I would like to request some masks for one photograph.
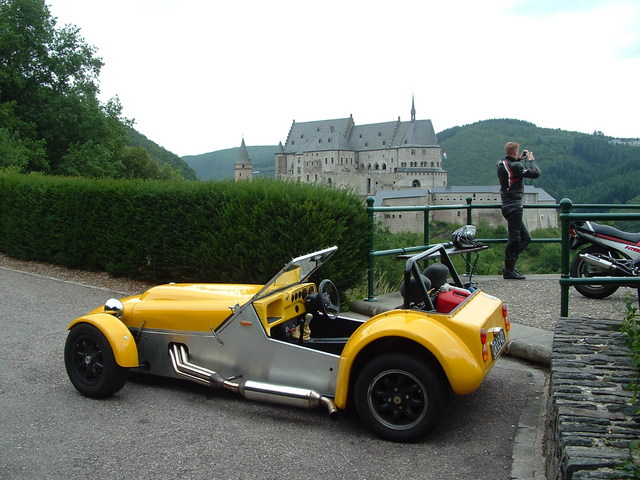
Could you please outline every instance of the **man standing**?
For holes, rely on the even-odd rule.
[[[503,274],[503,279],[526,279],[515,267],[519,255],[531,241],[530,235],[523,221],[524,178],[536,178],[540,176],[540,171],[535,161],[533,152],[525,150],[520,157],[520,144],[513,142],[508,142],[505,146],[505,158],[497,164],[497,171],[500,187],[502,205],[501,211],[508,224],[508,238],[505,253],[505,264]],[[530,167],[525,166],[521,161],[530,161]]]

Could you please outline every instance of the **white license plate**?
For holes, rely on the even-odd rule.
[[[497,328],[493,330],[494,338],[490,344],[491,348],[492,354],[493,359],[496,359],[506,344],[506,337],[503,328]]]

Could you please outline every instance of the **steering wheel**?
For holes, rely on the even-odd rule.
[[[338,291],[334,283],[329,278],[321,281],[318,287],[318,295],[319,295],[321,311],[330,319],[335,319],[338,317],[340,310],[340,300]]]

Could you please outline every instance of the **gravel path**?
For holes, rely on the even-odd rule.
[[[508,306],[511,320],[515,323],[552,331],[560,314],[560,294],[559,275],[529,275],[526,280],[505,280],[497,276],[476,276],[472,278],[482,289],[502,299]],[[113,276],[103,272],[90,272],[65,268],[47,263],[20,261],[0,253],[0,268],[4,267],[82,284],[104,288],[127,295],[141,293],[153,285]],[[597,319],[623,319],[627,308],[627,301],[637,306],[638,299],[636,290],[628,288],[621,288],[609,298],[598,300],[585,298],[571,287],[569,302],[569,316]]]
[[[515,323],[547,330],[553,330],[556,322],[560,315],[560,300],[561,292],[558,275],[527,275],[527,280],[505,280],[497,276],[482,276],[474,277],[482,289],[500,298],[506,303],[510,313],[511,321]],[[611,296],[604,299],[591,299],[584,297],[571,287],[569,291],[569,303],[568,316],[595,319],[621,319],[625,316],[628,300],[633,306],[638,306],[638,298],[636,290],[628,288],[620,288]]]

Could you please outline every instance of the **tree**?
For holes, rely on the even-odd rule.
[[[0,155],[0,166],[12,166],[25,172],[38,171],[46,173],[95,177],[129,177],[158,178],[159,167],[140,168],[140,163],[130,164],[131,154],[125,147],[129,144],[127,129],[132,124],[121,116],[122,109],[117,97],[102,105],[97,98],[99,90],[98,79],[103,62],[96,54],[96,48],[86,44],[77,27],[68,25],[58,29],[44,0],[0,0]],[[134,171],[126,172],[127,166],[134,165]]]

